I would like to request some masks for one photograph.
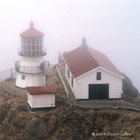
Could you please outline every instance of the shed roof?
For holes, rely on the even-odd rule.
[[[26,87],[26,89],[30,95],[34,95],[47,94],[56,94],[56,91],[50,86],[35,86],[33,87]]]
[[[71,51],[64,54],[64,59],[66,62],[74,78],[76,78],[94,69],[98,67],[101,67],[109,71],[118,75],[122,76],[122,75],[119,71],[106,56],[102,53],[96,50],[89,47],[83,47],[81,46]]]
[[[25,37],[42,37],[44,34],[36,29],[34,28],[34,24],[32,21],[30,24],[30,28],[27,30],[21,33],[20,32],[20,36]]]

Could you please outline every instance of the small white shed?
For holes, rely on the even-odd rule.
[[[31,109],[31,111],[41,111],[48,110],[55,107],[55,97],[56,91],[50,86],[38,86],[34,87],[26,87],[27,92],[28,96],[28,100],[27,98],[29,106]]]

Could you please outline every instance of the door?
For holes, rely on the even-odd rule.
[[[108,99],[109,97],[109,84],[89,84],[89,98],[90,100],[97,99]]]

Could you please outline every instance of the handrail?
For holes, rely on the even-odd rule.
[[[67,95],[67,97],[69,97],[69,93],[64,81],[58,68],[57,66],[56,69],[60,78],[61,81],[63,85],[65,91]]]
[[[22,62],[20,60],[15,63],[15,68],[17,72],[26,73],[33,73],[31,74],[35,73],[33,74],[40,73],[44,73],[44,68],[39,67],[41,66],[35,67],[23,66],[22,67],[20,63]]]

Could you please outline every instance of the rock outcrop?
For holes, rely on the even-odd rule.
[[[103,111],[86,110],[73,107],[64,106],[62,103],[62,108],[59,104],[55,109],[49,111],[43,112],[36,112],[32,113],[29,109],[25,99],[23,98],[11,96],[6,102],[5,104],[1,105],[0,110],[0,140],[57,140],[94,140],[101,139],[113,140],[111,139],[117,140],[130,139],[134,140],[139,140],[140,128],[140,113],[138,113],[127,111],[113,111],[109,110]],[[122,136],[111,136],[116,134],[120,135]],[[122,135],[127,134],[126,137]],[[104,135],[110,135],[110,136],[103,136]],[[97,135],[102,135],[101,137]]]
[[[124,76],[123,83],[123,94],[129,97],[136,98],[138,97],[139,93],[137,89],[133,86],[132,82],[128,77],[128,75],[127,77],[124,73],[123,76]]]
[[[113,140],[139,140],[140,136],[140,113],[132,112],[131,111],[103,110],[97,111],[89,109],[83,109],[74,107],[70,107],[65,104],[63,96],[64,96],[64,91],[62,86],[58,78],[54,77],[50,77],[47,84],[52,84],[58,93],[56,103],[57,105],[55,109],[49,111],[43,112],[36,112],[32,113],[28,107],[26,99],[24,98],[13,96],[9,94],[1,89],[0,100],[0,140]]]

